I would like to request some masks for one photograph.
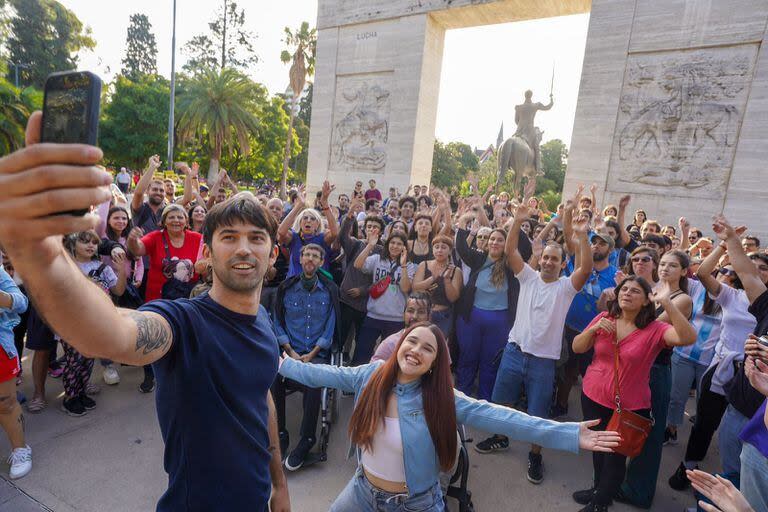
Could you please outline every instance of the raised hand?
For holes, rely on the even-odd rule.
[[[134,227],[130,232],[128,237],[128,241],[140,239],[143,235],[144,233],[141,227]]]
[[[657,303],[664,305],[669,303],[671,292],[669,285],[665,282],[662,281],[653,291],[651,295],[652,300]]]
[[[625,208],[629,205],[631,198],[631,196],[627,194],[627,195],[622,196],[619,201],[619,208]]]
[[[197,176],[199,173],[199,163],[197,162],[193,162],[191,168],[194,174],[194,176]]]
[[[713,223],[712,228],[716,235],[719,239],[724,241],[731,237],[737,237],[735,229],[731,226],[727,219],[721,214],[713,217]]]
[[[331,193],[335,188],[335,186],[331,186],[328,180],[323,182],[321,194],[320,202],[323,207],[327,206],[328,202],[328,198],[329,198]]]
[[[536,186],[536,182],[535,178],[529,178],[524,188],[524,192],[523,203],[527,203],[529,198],[534,195]]]
[[[616,335],[616,325],[614,320],[611,320],[606,317],[602,317],[599,321],[597,325],[597,330],[601,330],[605,332],[610,335]]]
[[[407,247],[405,247],[402,252],[400,256],[400,265],[404,267],[407,265],[408,257],[407,251]]]
[[[573,218],[572,223],[572,227],[574,234],[578,235],[587,233],[589,229],[589,220],[587,216],[583,215],[580,215]]]
[[[530,207],[524,202],[516,206],[513,211],[513,215],[516,220],[519,219],[521,223],[524,220],[529,218],[530,214]]]
[[[615,273],[614,278],[616,285],[618,285],[627,277],[625,273],[620,270]]]
[[[687,219],[686,217],[680,217],[678,221],[678,225],[680,229],[681,233],[686,233],[690,231],[690,223]]]
[[[378,242],[379,238],[376,234],[372,232],[368,232],[366,241],[369,246],[375,246]]]
[[[149,170],[154,171],[160,168],[161,162],[159,155],[156,154],[149,157],[148,162],[148,166],[147,166]]]
[[[597,188],[597,184],[595,183],[593,183],[590,187],[589,189],[591,194],[594,194],[596,192]]]

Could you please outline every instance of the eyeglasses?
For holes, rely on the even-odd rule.
[[[724,268],[720,268],[718,271],[719,274],[731,277],[731,276],[735,275],[735,271],[731,269]]]
[[[653,258],[649,256],[635,256],[637,257],[632,257],[631,260],[633,263],[644,262],[642,263],[647,263],[653,260]]]
[[[479,235],[476,237],[479,241],[480,240],[488,239],[490,237],[486,235]]]
[[[693,235],[692,235],[688,237],[688,240],[691,241],[695,241],[699,238],[697,236]]]

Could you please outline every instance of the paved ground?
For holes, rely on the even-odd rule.
[[[165,488],[168,479],[162,468],[162,444],[157,424],[153,395],[141,395],[136,389],[143,375],[140,368],[122,368],[122,383],[113,387],[102,386],[102,393],[95,397],[99,407],[83,418],[70,418],[60,411],[60,381],[49,379],[49,407],[39,415],[27,415],[28,438],[34,454],[34,469],[26,478],[10,483],[0,478],[0,512],[54,511],[121,512],[150,511]],[[587,486],[591,478],[591,460],[589,454],[573,455],[545,451],[546,480],[539,486],[530,485],[524,478],[527,447],[514,442],[509,452],[482,456],[470,448],[471,469],[469,487],[473,493],[476,510],[483,512],[512,511],[520,512],[575,511],[579,509],[569,496],[573,491]],[[345,397],[341,403],[340,419],[332,433],[328,461],[289,475],[289,481],[293,510],[297,512],[325,511],[354,472],[354,462],[344,458],[347,448],[346,424],[353,400]],[[681,511],[694,503],[692,495],[671,491],[665,481],[679,462],[684,446],[666,447],[654,511]],[[289,396],[289,416],[296,420],[290,432],[298,432],[299,395]],[[714,442],[704,469],[712,469],[718,459]],[[31,378],[26,378],[21,390],[31,396]],[[8,453],[7,439],[0,439],[0,453]],[[624,506],[616,506],[611,509],[617,512],[637,510]],[[691,425],[686,421],[681,438],[686,439]],[[7,475],[8,466],[4,462],[0,464],[0,475]],[[469,432],[476,441],[484,438],[481,432]],[[97,365],[93,374],[101,381],[101,368]]]

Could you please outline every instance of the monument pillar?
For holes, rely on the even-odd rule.
[[[356,180],[362,180],[367,188],[368,179],[375,179],[381,187],[396,186],[403,194],[410,184],[429,184],[430,180],[441,67],[445,30],[428,12],[378,21],[320,29],[318,35],[317,62],[314,86],[308,167],[308,190],[318,190],[325,178],[335,184],[338,191],[351,191]]]

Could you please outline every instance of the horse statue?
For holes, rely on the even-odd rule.
[[[523,190],[522,181],[523,177],[527,177],[529,181],[544,174],[536,169],[534,151],[525,139],[519,136],[512,136],[503,143],[498,151],[498,171],[496,185],[497,191],[504,179],[505,174],[509,169],[514,175],[514,188],[513,193],[517,194]],[[536,147],[540,143],[544,132],[538,128],[535,128],[536,136]]]

